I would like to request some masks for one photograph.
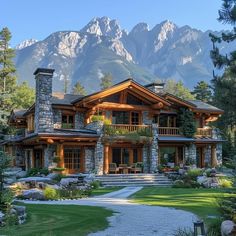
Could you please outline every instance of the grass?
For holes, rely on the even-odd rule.
[[[196,214],[208,224],[212,223],[216,220],[208,217],[208,216],[212,216],[219,217],[220,213],[218,210],[217,200],[228,197],[229,195],[225,189],[191,189],[169,188],[147,187],[141,190],[132,196],[133,201],[143,204],[151,205],[155,205],[167,207],[171,207],[184,210],[189,211]]]
[[[97,189],[93,189],[92,192],[91,196],[96,196],[105,194],[115,191],[117,191],[123,188],[124,187],[101,187]]]
[[[11,228],[1,228],[0,235],[15,236],[69,236],[79,235],[81,236],[104,229],[108,227],[108,223],[106,218],[112,215],[112,211],[99,207],[84,206],[68,205],[42,205],[26,204],[28,217],[26,223],[22,225],[14,226],[9,227]]]

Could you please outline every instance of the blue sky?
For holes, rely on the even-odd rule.
[[[222,1],[220,0],[82,0],[40,0],[36,1],[28,0],[1,0],[0,28],[7,26],[12,33],[12,38],[11,45],[14,46],[22,41],[26,39],[33,38],[40,40],[44,39],[50,34],[56,31],[65,30],[79,30],[85,25],[94,17],[98,17],[107,16],[113,19],[117,19],[121,27],[129,31],[139,22],[146,22],[152,28],[156,24],[166,20],[174,21],[179,27],[187,24],[193,27],[204,31],[209,29],[214,30],[230,29],[231,27],[222,24],[217,21],[218,14]]]

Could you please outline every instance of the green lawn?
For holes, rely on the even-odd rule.
[[[28,220],[25,224],[17,226],[13,226],[9,229],[5,228],[6,227],[0,229],[0,235],[15,236],[69,236],[81,236],[86,235],[91,232],[94,232],[105,229],[108,225],[106,218],[112,215],[112,211],[99,207],[84,206],[68,205],[40,205],[26,204],[28,216]]]
[[[224,189],[191,189],[169,188],[145,187],[131,197],[135,202],[150,205],[155,205],[167,207],[172,207],[192,212],[199,216],[201,218],[207,223],[210,223],[215,220],[207,217],[210,216],[220,216],[217,207],[217,199],[229,196]]]
[[[123,188],[124,187],[103,187],[101,188],[100,188],[92,190],[92,192],[91,196],[96,196],[105,194],[115,191],[117,191]]]

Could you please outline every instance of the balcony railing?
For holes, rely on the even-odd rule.
[[[105,135],[127,135],[132,133],[136,133],[141,136],[146,136],[151,137],[152,135],[152,131],[151,126],[147,125],[132,125],[126,124],[112,124],[110,125],[105,125],[104,127],[104,131]]]
[[[210,128],[197,128],[196,136],[199,136],[212,137],[212,129]]]
[[[158,130],[159,135],[164,136],[180,136],[180,132],[179,128],[175,127],[159,127]]]

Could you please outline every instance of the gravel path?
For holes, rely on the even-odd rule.
[[[127,187],[120,190],[100,196],[86,199],[76,200],[52,201],[23,201],[26,203],[42,204],[75,205],[80,205],[101,206],[114,211],[115,213],[110,217],[108,219],[110,226],[103,231],[89,234],[89,236],[159,236],[173,236],[173,233],[179,228],[193,228],[193,221],[197,218],[194,214],[182,210],[178,210],[173,208],[154,206],[143,205],[131,202],[126,198],[139,190],[143,187]]]

